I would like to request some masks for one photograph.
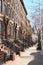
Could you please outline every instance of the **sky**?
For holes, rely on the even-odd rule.
[[[25,5],[25,7],[27,11],[28,14],[27,17],[30,21],[31,27],[33,27],[35,23],[36,22],[32,19],[32,15],[36,14],[34,13],[38,14],[39,9],[38,11],[39,5],[40,2],[40,8],[42,11],[43,13],[43,8],[42,10],[43,6],[43,0],[23,0]]]

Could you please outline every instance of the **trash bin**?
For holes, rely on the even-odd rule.
[[[15,60],[15,53],[11,53],[10,56],[10,60],[13,60],[11,61]]]

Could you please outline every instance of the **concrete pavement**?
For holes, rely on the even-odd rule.
[[[14,61],[8,61],[4,64],[2,65],[43,65],[43,56],[41,56],[40,51],[38,51],[36,50],[36,46],[34,46],[30,48],[25,50],[25,52],[21,52],[21,56],[19,57],[18,55],[18,58]]]

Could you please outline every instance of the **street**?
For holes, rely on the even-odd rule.
[[[21,52],[21,56],[20,57],[18,56],[15,61],[8,61],[4,64],[2,65],[43,65],[43,57],[41,55],[40,51],[38,51],[36,50],[36,46],[34,46],[30,48],[25,50],[25,52]]]
[[[0,0],[0,65],[43,65],[43,0]]]

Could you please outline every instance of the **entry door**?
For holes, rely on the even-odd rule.
[[[7,24],[5,22],[5,39],[7,39]]]

